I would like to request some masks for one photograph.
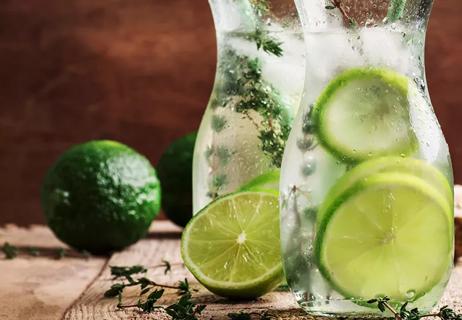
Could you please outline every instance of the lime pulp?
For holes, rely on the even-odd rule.
[[[184,230],[181,243],[182,256],[186,266],[197,279],[201,283],[212,292],[222,296],[238,298],[253,298],[262,295],[278,286],[283,278],[279,242],[279,211],[277,196],[270,193],[252,192],[237,192],[214,201],[193,217]]]
[[[321,273],[329,280],[335,289],[346,297],[361,301],[380,296],[387,296],[396,301],[412,301],[425,294],[441,280],[451,265],[451,223],[447,218],[451,210],[445,198],[425,181],[413,175],[402,173],[379,173],[356,182],[341,194],[328,207],[324,207],[315,245],[315,253]]]

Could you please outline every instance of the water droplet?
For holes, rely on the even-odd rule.
[[[310,156],[303,162],[301,170],[303,176],[308,176],[312,174],[315,171],[316,167],[316,163],[314,158]]]
[[[413,299],[415,297],[416,293],[416,291],[414,290],[408,290],[405,294],[406,298],[411,299]]]

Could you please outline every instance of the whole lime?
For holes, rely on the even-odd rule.
[[[117,142],[105,140],[92,141],[72,147],[61,156],[48,172],[43,183],[41,195],[42,205],[48,225],[59,239],[71,246],[78,249],[98,253],[117,250],[134,243],[145,235],[151,223],[158,213],[160,208],[160,185],[155,170],[146,158],[127,146]]]
[[[163,188],[162,209],[171,221],[180,226],[185,226],[192,217],[192,166],[194,146],[196,139],[196,133],[194,132],[175,140],[166,150],[162,155],[157,165],[157,171]]]

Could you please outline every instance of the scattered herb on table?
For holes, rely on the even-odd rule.
[[[162,262],[161,266],[164,267],[164,273],[165,275],[170,272],[171,272],[171,264],[170,262],[166,260],[162,260]]]
[[[271,36],[267,30],[259,28],[256,28],[256,30],[248,35],[248,39],[255,42],[257,49],[261,49],[267,53],[272,54],[278,57],[283,55],[282,43],[275,38]]]
[[[5,258],[8,259],[13,259],[17,256],[18,252],[18,248],[12,245],[7,242],[6,241],[2,247],[2,251],[5,255]]]
[[[429,314],[420,312],[418,308],[408,309],[408,302],[404,303],[398,310],[390,303],[390,298],[386,297],[382,297],[380,298],[373,299],[366,301],[370,304],[376,304],[378,309],[382,312],[386,312],[387,310],[392,313],[396,320],[418,320],[424,318],[438,318],[442,320],[462,320],[462,314],[458,314],[447,306],[440,308],[438,312]]]
[[[197,316],[200,315],[205,308],[205,305],[198,305],[192,300],[191,289],[188,280],[179,281],[177,286],[161,284],[144,276],[138,278],[135,276],[147,273],[147,268],[140,265],[132,266],[111,266],[110,269],[114,280],[119,280],[120,282],[114,283],[103,295],[108,298],[117,297],[118,299],[117,309],[135,308],[147,313],[157,311],[162,311],[171,316],[173,320],[198,320]],[[125,288],[139,286],[141,291],[140,292],[138,301],[134,304],[123,304],[123,293]],[[179,295],[178,301],[166,307],[157,303],[159,299],[163,296],[165,289],[176,289]],[[171,263],[163,259],[161,266],[165,267],[164,275],[171,271]],[[149,292],[148,296],[143,299],[143,296]]]
[[[40,248],[27,246],[25,247],[19,247],[11,244],[6,241],[1,248],[1,250],[4,254],[6,259],[12,259],[16,258],[20,254],[33,257],[46,256],[52,256],[60,259],[66,256],[71,257],[84,258],[88,258],[92,255],[86,251],[73,251],[68,249],[62,248],[55,249],[51,248]]]

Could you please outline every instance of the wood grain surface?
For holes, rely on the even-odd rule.
[[[199,290],[193,294],[195,302],[208,305],[201,319],[228,319],[227,313],[243,311],[257,314],[268,310],[278,319],[293,319],[314,320],[297,307],[291,293],[287,292],[273,292],[253,301],[232,301],[213,295],[198,284],[192,276],[184,267],[181,260],[179,248],[179,238],[181,230],[166,221],[159,221],[153,225],[148,236],[134,245],[121,252],[113,254],[110,258],[97,257],[83,258],[73,258],[65,257],[57,261],[55,256],[43,256],[37,257],[19,256],[13,260],[5,260],[0,256],[0,320],[62,320],[84,320],[95,319],[99,320],[148,319],[169,320],[164,313],[144,314],[132,309],[117,310],[117,298],[104,298],[103,294],[112,285],[109,269],[111,265],[126,266],[141,264],[149,268],[148,276],[160,283],[173,285],[187,277],[193,288]],[[0,229],[0,243],[6,241],[19,246],[37,246],[42,250],[46,248],[54,249],[63,247],[44,226],[35,226],[31,228],[19,228],[14,225]],[[459,259],[440,305],[449,305],[462,313],[462,259]],[[167,290],[165,296],[158,302],[168,306],[179,298],[174,290]],[[136,302],[137,290],[127,290],[124,295],[127,304]],[[172,271],[165,275],[163,268],[159,267],[164,259],[172,263]]]
[[[215,38],[212,18],[206,0],[65,0],[20,1],[2,0],[0,4],[0,136],[0,223],[13,222],[18,224],[43,223],[39,200],[40,183],[47,169],[61,152],[73,144],[92,139],[106,138],[119,140],[132,146],[145,154],[155,164],[163,150],[173,139],[197,128],[211,90],[216,62]],[[462,116],[462,96],[459,88],[462,81],[462,0],[436,0],[429,27],[426,57],[429,87],[434,105],[452,152],[456,181],[462,182],[462,146],[460,139]]]

